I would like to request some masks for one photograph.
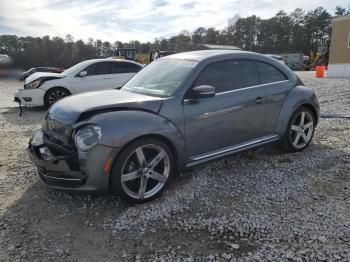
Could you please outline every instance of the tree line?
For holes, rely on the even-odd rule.
[[[105,41],[90,39],[86,42],[81,40],[75,41],[71,35],[67,35],[64,39],[59,37],[21,37],[14,35],[0,35],[0,53],[9,55],[13,58],[16,65],[25,69],[36,66],[57,66],[66,68],[81,61],[88,59],[114,56],[116,48],[131,47],[135,48],[136,53],[148,53],[153,50],[164,50],[180,52],[200,49],[202,44],[209,44],[232,45],[237,46],[245,50],[263,53],[288,53],[301,52],[308,55],[312,51],[317,52],[318,46],[329,46],[333,19],[334,17],[350,15],[350,10],[337,5],[334,15],[321,7],[308,11],[298,8],[289,14],[280,10],[273,18],[263,19],[255,15],[239,19],[233,24],[222,30],[218,30],[213,27],[208,28],[200,27],[191,33],[185,30],[175,36],[168,38],[157,38],[152,42],[142,43],[136,40],[125,43],[118,41],[112,43]]]

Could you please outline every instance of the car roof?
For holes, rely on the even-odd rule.
[[[278,60],[269,56],[258,53],[240,50],[202,50],[198,51],[193,51],[181,53],[176,54],[163,57],[158,60],[170,59],[174,59],[189,60],[198,62],[198,67],[206,66],[207,64],[219,61],[227,60],[232,59],[249,59],[258,61],[272,65],[280,70],[290,79],[296,79],[295,74],[285,65]]]
[[[86,61],[92,64],[92,63],[101,62],[126,62],[135,64],[140,65],[141,65],[141,64],[134,61],[123,59],[116,59],[112,57],[110,58],[104,58],[98,59],[94,59],[84,60]]]
[[[167,56],[160,58],[161,59],[176,59],[196,61],[200,64],[206,64],[218,61],[229,59],[250,59],[259,61],[271,64],[278,68],[287,74],[290,74],[290,70],[285,67],[281,66],[282,63],[275,58],[270,56],[258,53],[240,50],[223,50],[205,50],[185,52]]]
[[[227,55],[242,54],[256,54],[251,52],[239,50],[225,50],[220,49],[216,50],[204,50],[194,51],[179,53],[172,55],[167,56],[160,59],[167,59],[172,58],[176,59],[191,60],[197,61],[199,62],[208,59],[216,57],[219,57]]]

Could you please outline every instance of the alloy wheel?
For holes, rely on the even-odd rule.
[[[133,199],[144,199],[152,197],[159,192],[163,188],[167,181],[170,173],[170,159],[168,153],[160,146],[152,144],[148,144],[139,147],[132,151],[126,159],[122,167],[121,178],[121,184],[126,194]]]
[[[58,100],[68,95],[67,94],[65,91],[61,90],[55,90],[51,92],[48,98],[49,104],[51,105]]]
[[[295,148],[300,149],[308,145],[312,137],[314,129],[314,123],[312,115],[308,112],[306,111],[302,111],[298,114],[297,114],[292,123],[290,131],[290,139],[292,144]]]

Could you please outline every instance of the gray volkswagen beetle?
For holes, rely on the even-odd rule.
[[[29,144],[29,154],[43,182],[49,187],[62,190],[116,192],[124,199],[135,202],[145,202],[157,197],[166,187],[172,175],[198,164],[244,150],[271,143],[277,142],[287,150],[294,152],[304,150],[312,139],[319,117],[319,104],[312,89],[305,87],[300,79],[288,68],[274,59],[255,53],[240,51],[208,50],[176,54],[154,61],[139,72],[120,90],[93,92],[68,97],[54,104],[44,118],[41,129],[37,130]]]

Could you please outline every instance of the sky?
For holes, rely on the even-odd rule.
[[[118,41],[127,42],[131,40],[138,40],[142,42],[152,41],[156,38],[173,36],[184,30],[192,31],[201,26],[222,29],[228,25],[228,19],[236,15],[243,17],[255,14],[263,18],[268,18],[274,15],[280,10],[290,12],[297,8],[308,10],[321,6],[333,13],[336,6],[350,7],[349,0],[296,0],[290,1],[278,0],[187,0],[101,0],[0,0],[0,34],[14,34],[22,36],[42,36],[46,35],[63,37],[70,33],[76,39],[86,40],[90,38],[113,42]]]

